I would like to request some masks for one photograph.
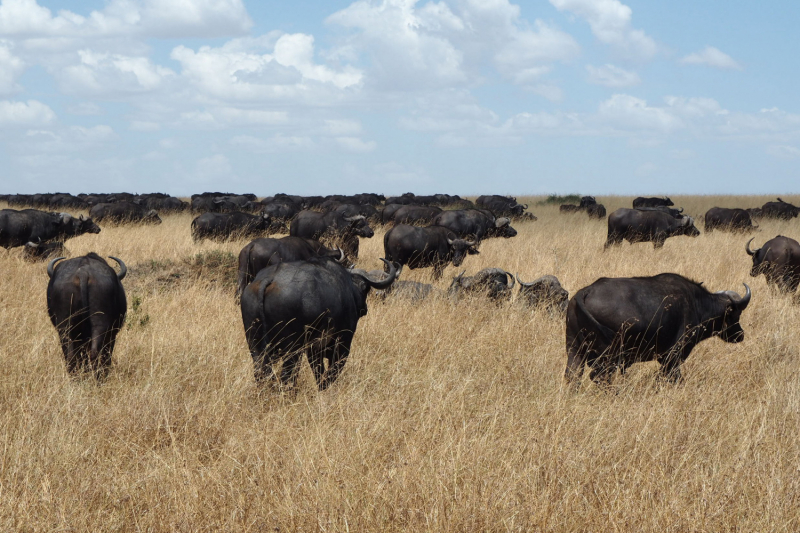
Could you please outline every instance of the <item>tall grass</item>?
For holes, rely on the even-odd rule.
[[[190,214],[166,216],[162,225],[104,227],[101,233],[67,241],[71,256],[93,251],[122,258],[128,265],[129,322],[118,338],[112,370],[105,384],[70,379],[45,304],[46,266],[22,262],[20,249],[0,252],[0,531],[384,531],[797,531],[800,512],[800,355],[797,338],[800,310],[789,298],[770,291],[762,278],[750,278],[745,236],[720,232],[669,239],[661,251],[649,244],[625,245],[603,253],[606,224],[547,205],[532,209],[540,220],[516,224],[519,235],[511,240],[487,240],[463,265],[469,275],[484,267],[503,267],[527,280],[554,273],[571,293],[603,276],[627,276],[677,272],[703,282],[711,290],[753,288],[753,301],[741,318],[747,339],[738,345],[710,339],[697,347],[686,363],[681,386],[661,385],[653,363],[636,365],[607,391],[587,383],[576,394],[564,386],[564,319],[509,303],[499,306],[475,298],[455,303],[440,297],[421,303],[369,300],[369,314],[360,321],[351,356],[339,380],[325,393],[316,392],[310,370],[304,366],[297,395],[282,395],[257,389],[232,286],[225,282],[228,253],[236,255],[246,241],[194,244],[189,233]],[[712,206],[757,206],[765,197],[685,197],[672,199],[696,216]],[[800,221],[762,221],[755,245],[779,234],[800,238]],[[359,268],[380,268],[383,230],[361,242]],[[600,198],[609,211],[630,203],[630,198]],[[449,267],[436,286],[444,290],[460,269]],[[405,271],[402,278],[429,281],[429,271]],[[533,206],[539,198],[519,198]]]

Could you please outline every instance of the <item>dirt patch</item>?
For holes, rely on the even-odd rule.
[[[128,275],[125,282],[126,289],[133,291],[166,291],[188,285],[202,283],[214,288],[221,288],[227,291],[236,291],[238,262],[233,253],[213,250],[188,256],[176,261],[170,260],[152,260],[130,266]]]

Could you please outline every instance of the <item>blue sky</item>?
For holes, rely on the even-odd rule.
[[[800,4],[703,1],[538,0],[515,3],[506,0],[378,1],[113,0],[103,1],[2,0],[0,10],[0,192],[167,192],[181,196],[206,190],[270,193],[320,194],[377,191],[386,193],[535,194],[580,192],[585,194],[774,193],[797,192],[800,151],[800,111],[797,104],[796,21],[800,19]]]

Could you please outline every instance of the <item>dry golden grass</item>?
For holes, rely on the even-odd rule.
[[[580,215],[559,215],[557,206],[539,206],[527,198],[539,221],[518,224],[518,238],[486,241],[463,265],[470,274],[484,267],[502,267],[528,280],[550,272],[572,293],[602,276],[650,275],[671,270],[703,281],[710,290],[753,288],[753,302],[742,317],[747,340],[734,346],[713,338],[695,349],[685,366],[683,385],[660,385],[653,363],[637,365],[608,391],[586,384],[577,394],[564,388],[564,320],[510,303],[500,307],[478,300],[456,304],[441,298],[422,303],[370,301],[370,313],[360,321],[351,356],[340,379],[326,392],[318,393],[306,366],[297,395],[260,393],[254,383],[238,305],[218,272],[192,276],[186,258],[218,249],[236,255],[245,242],[193,244],[189,234],[190,215],[167,216],[160,227],[104,227],[102,232],[66,242],[72,256],[91,251],[121,257],[128,265],[129,326],[120,334],[109,379],[102,385],[69,378],[45,307],[46,265],[23,263],[20,250],[0,251],[0,362],[0,531],[655,531],[797,531],[800,527],[800,352],[797,341],[800,308],[748,275],[750,259],[743,250],[747,236],[724,233],[669,239],[661,251],[649,244],[627,245],[602,253],[606,224]],[[767,198],[687,197],[672,199],[699,218],[709,206],[759,206]],[[762,223],[755,244],[779,234],[800,238],[800,220]],[[383,231],[362,242],[360,268],[379,268]],[[609,211],[630,203],[630,198],[603,198]],[[444,289],[459,270],[450,266],[437,286]],[[427,281],[428,271],[405,271],[403,278]],[[182,275],[179,283],[159,281],[165,270]]]

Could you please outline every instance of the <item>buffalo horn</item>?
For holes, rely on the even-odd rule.
[[[523,204],[524,210],[527,210],[528,208],[528,204]]]
[[[506,217],[497,218],[495,223],[497,228],[501,228],[510,225],[510,219]]]
[[[82,213],[79,217],[80,222],[81,221],[84,221],[85,220],[83,215]]]
[[[746,244],[746,250],[747,254],[751,256],[755,255],[756,251],[751,250],[750,245],[750,244],[754,239],[755,238],[751,238]]]
[[[348,217],[344,217],[344,220],[352,223],[360,220],[364,220],[366,218],[362,215],[353,215],[355,216]]]
[[[57,262],[63,259],[65,259],[65,257],[61,256],[63,257],[57,257],[50,261],[47,268],[47,272],[49,277],[52,278],[52,277],[54,273],[54,267]]]
[[[684,209],[682,206],[678,211],[678,213],[683,213]]]
[[[750,287],[745,283],[746,291],[745,295],[735,302],[737,307],[741,310],[743,310],[747,307],[750,302],[752,294]]]
[[[477,239],[476,241],[466,241],[467,246],[472,247],[477,245],[478,243]]]
[[[341,264],[343,264],[345,260],[345,255],[342,249],[337,246],[335,249],[336,250],[339,252],[339,258],[335,261]]]
[[[396,279],[398,272],[397,268],[394,263],[390,262],[384,258],[380,259],[389,266],[390,270],[387,274],[387,277],[382,280],[375,280],[370,277],[364,272],[350,272],[361,277],[372,287],[379,290],[388,288]]]
[[[109,258],[110,258],[117,262],[120,268],[120,270],[117,276],[120,281],[126,276],[127,272],[127,268],[124,262],[121,260],[113,256],[109,256]]]
[[[507,276],[507,277],[511,279],[511,285],[507,287],[510,291],[515,285],[515,281],[514,277],[510,272],[504,271]]]
[[[39,244],[40,243],[35,243],[31,241],[30,241],[26,243],[26,246],[29,246],[34,248],[38,248]]]
[[[515,277],[517,282],[522,286],[528,287],[533,285],[533,282],[527,283],[523,282],[518,276],[518,274],[516,274]]]

